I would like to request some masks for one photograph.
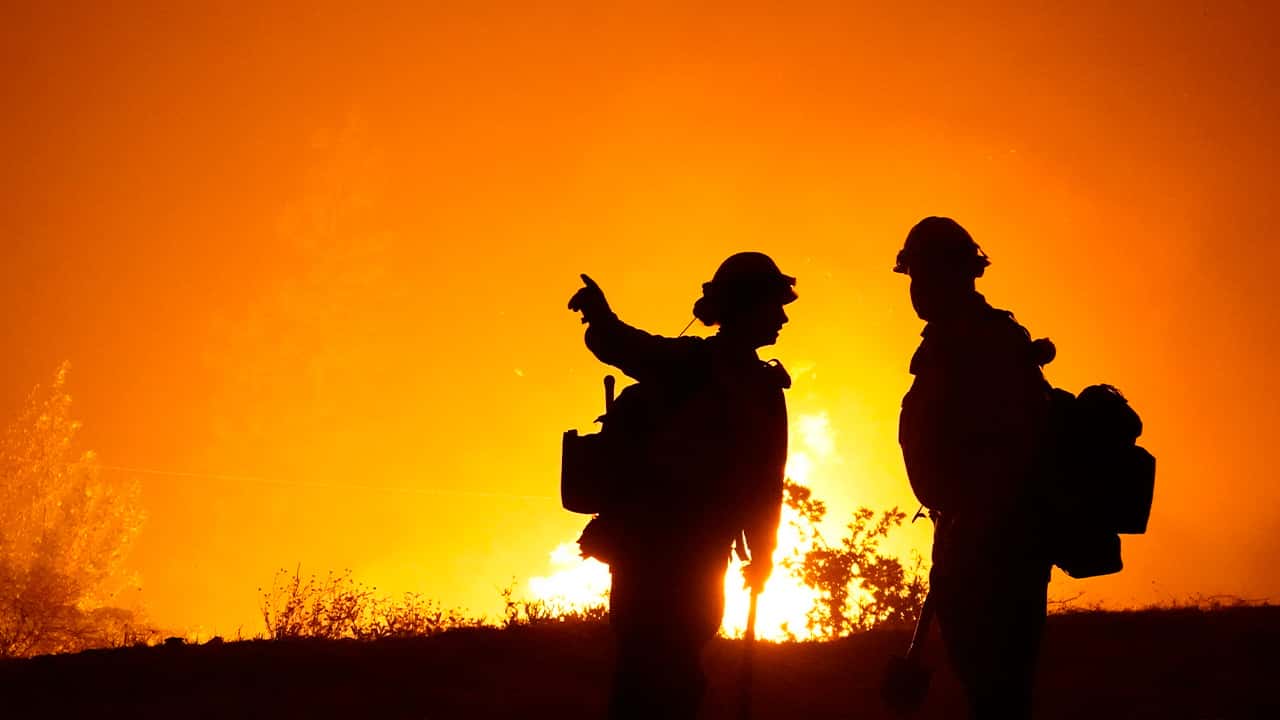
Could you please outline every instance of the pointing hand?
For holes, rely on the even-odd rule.
[[[581,274],[581,278],[584,284],[572,297],[569,301],[568,308],[573,311],[578,311],[582,313],[582,323],[589,323],[606,317],[612,312],[602,291],[595,281],[585,274]]]

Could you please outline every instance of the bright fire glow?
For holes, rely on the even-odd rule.
[[[582,559],[576,541],[559,544],[550,554],[552,572],[549,576],[529,578],[529,589],[534,597],[560,607],[571,609],[581,609],[604,603],[611,581],[608,566],[593,559]]]
[[[781,564],[785,558],[802,556],[810,543],[795,526],[796,513],[784,506],[775,555],[775,571],[758,603],[756,629],[758,637],[769,640],[806,639],[812,637],[806,626],[807,614],[816,601],[817,593],[790,574]],[[546,576],[530,578],[528,585],[533,597],[559,608],[580,609],[604,603],[610,583],[608,567],[594,560],[584,560],[578,555],[576,542],[559,544],[550,554],[552,572]],[[788,458],[786,475],[795,482],[809,487],[820,472],[840,463],[828,416],[823,413],[797,415],[791,422],[792,446]],[[740,563],[734,558],[725,577],[726,605],[720,634],[731,637],[744,633],[749,605],[749,594],[743,587]]]

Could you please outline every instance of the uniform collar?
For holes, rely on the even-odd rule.
[[[988,313],[992,308],[981,293],[974,292],[971,302],[967,303],[966,312],[959,313],[943,321],[929,321],[920,333],[923,338],[928,338],[932,335],[944,335],[963,334]]]
[[[727,365],[749,367],[756,366],[761,363],[757,350],[728,343],[717,333],[708,339],[714,355]]]

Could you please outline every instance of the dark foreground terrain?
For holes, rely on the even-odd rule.
[[[341,641],[253,641],[215,645],[115,649],[0,663],[0,717],[169,718],[587,718],[600,717],[611,667],[608,627],[579,625],[454,631],[430,638],[364,643]],[[1061,615],[1050,618],[1037,701],[1037,717],[1097,720],[1104,718],[1280,718],[1280,607],[1239,607],[1212,611],[1176,610]],[[907,631],[875,632],[832,643],[758,646],[753,718],[885,718],[876,690],[884,661],[906,643]],[[706,656],[712,686],[704,717],[732,718],[741,643],[718,640]],[[943,669],[935,674],[931,694],[919,718],[963,717],[955,680]],[[941,666],[935,651],[931,665]]]

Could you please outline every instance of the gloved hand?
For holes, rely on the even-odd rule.
[[[582,323],[588,323],[607,318],[612,312],[600,287],[586,274],[581,275],[584,285],[573,295],[568,304],[568,308],[573,311],[580,311],[582,315]]]
[[[763,592],[765,586],[773,570],[773,563],[771,554],[763,554],[759,559],[755,559],[741,568],[744,580],[744,587],[751,590],[755,593]]]

